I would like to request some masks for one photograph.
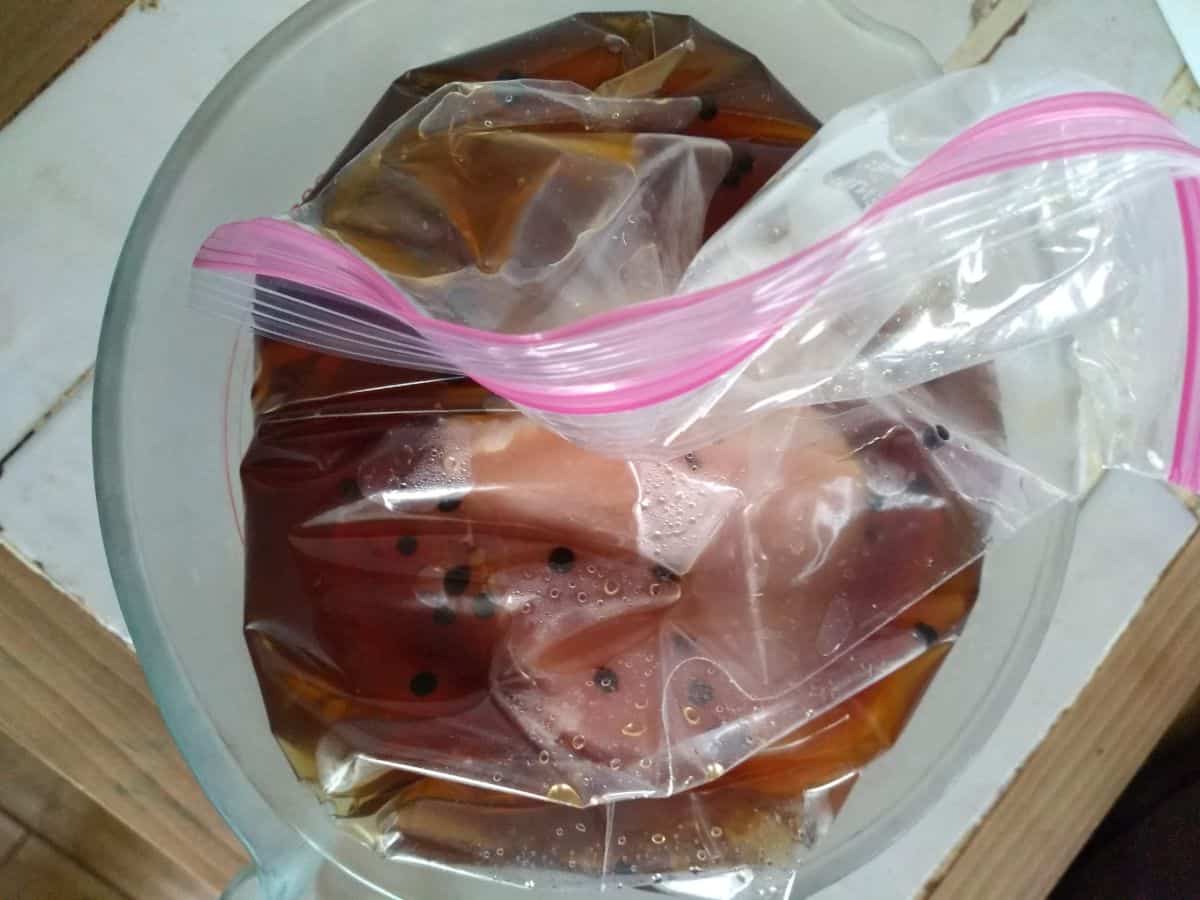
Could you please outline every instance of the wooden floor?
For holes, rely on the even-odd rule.
[[[186,900],[217,897],[216,891],[179,867],[13,741],[0,734],[0,896],[6,900]]]

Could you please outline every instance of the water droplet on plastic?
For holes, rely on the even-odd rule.
[[[560,826],[555,828],[555,834],[559,837],[563,837],[565,833],[565,829]]]
[[[575,830],[581,833],[585,833],[587,829],[585,823],[580,822],[575,825]]]
[[[603,590],[606,595],[613,596],[618,592],[620,587],[619,583],[609,578],[603,585]]]
[[[510,94],[505,96],[503,101],[507,104],[511,104],[514,100],[514,95]]]
[[[609,761],[609,767],[615,771],[620,769],[622,765],[621,759],[614,758]]]
[[[499,773],[495,773],[491,776],[494,783],[499,783],[503,780],[503,776]]]
[[[660,845],[664,844],[666,840],[666,836],[661,833],[654,833],[651,837],[651,842],[656,845]]]
[[[623,846],[626,844],[627,840],[626,836],[621,835],[617,837],[617,843],[619,846]]]
[[[588,599],[588,593],[581,591],[577,595],[577,599],[578,603],[582,604],[586,604]]]
[[[715,838],[719,838],[723,836],[723,829],[719,826],[713,826],[709,831],[711,837]]]
[[[642,735],[646,732],[646,727],[643,723],[627,722],[622,729],[622,734],[631,737],[637,737]]]
[[[585,745],[585,738],[581,735],[576,735],[572,738],[571,743],[572,747],[577,750],[581,750]]]
[[[547,798],[553,801],[579,807],[584,805],[582,800],[577,791],[571,785],[560,783],[551,786],[546,795]]]
[[[651,768],[652,762],[649,758],[643,758],[639,760],[639,767],[646,769]]]
[[[700,723],[701,717],[698,710],[691,706],[686,706],[682,709],[685,720],[692,725],[696,725]]]
[[[556,588],[552,588],[549,592],[549,597],[552,599],[558,599],[560,595],[560,591]]]

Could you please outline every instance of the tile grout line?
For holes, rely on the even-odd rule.
[[[93,362],[69,384],[14,444],[0,456],[0,477],[3,476],[5,465],[16,456],[35,434],[47,424],[52,417],[62,410],[64,406],[74,398],[91,379],[94,373],[95,363]]]

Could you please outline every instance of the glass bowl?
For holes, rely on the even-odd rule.
[[[398,73],[591,7],[545,0],[515,0],[502,6],[479,7],[464,0],[326,0],[309,4],[279,26],[238,63],[199,108],[168,154],[137,213],[115,275],[103,324],[95,391],[94,440],[98,502],[110,569],[136,649],[169,728],[208,796],[248,848],[256,865],[227,894],[278,898],[377,895],[406,898],[538,897],[543,891],[481,882],[437,867],[383,859],[339,830],[304,785],[298,784],[270,732],[241,631],[243,558],[237,464],[250,436],[251,341],[245,329],[187,307],[191,257],[206,234],[220,222],[285,210],[315,179]],[[830,832],[785,880],[796,896],[807,896],[875,856],[921,815],[989,734],[1028,669],[1053,609],[1071,540],[1072,511],[1055,510],[986,556],[981,597],[959,646],[946,662],[896,747],[866,769]],[[794,0],[749,6],[712,0],[663,2],[655,10],[689,14],[760,56],[777,77],[822,119],[872,94],[939,70],[915,39],[868,19],[845,0]],[[597,885],[583,881],[552,896],[597,897]],[[1001,376],[1002,396],[1019,403],[1020,389],[1006,389]]]

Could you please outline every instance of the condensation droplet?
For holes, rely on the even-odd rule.
[[[701,717],[698,710],[691,706],[686,706],[682,709],[685,720],[692,725],[696,725],[700,723]]]
[[[621,835],[617,837],[617,843],[619,846],[623,846],[626,844],[627,840],[626,836]]]
[[[666,840],[666,836],[661,833],[654,833],[651,837],[651,842],[656,845],[660,845],[664,844]]]
[[[645,700],[639,700],[634,702],[634,708],[637,710],[645,710],[648,706],[648,702]]]
[[[499,783],[503,780],[503,776],[499,773],[494,773],[492,776],[492,781],[495,783]]]
[[[646,732],[646,727],[643,723],[628,722],[623,727],[621,731],[623,735],[631,737],[637,737],[642,735]]]
[[[581,750],[585,745],[585,738],[581,735],[576,735],[572,738],[571,743],[572,747],[577,750]]]
[[[494,124],[493,120],[489,119],[485,119],[484,122],[485,127],[491,128]]]
[[[604,583],[603,588],[605,594],[611,596],[615,595],[619,590],[620,586],[618,582],[610,579]]]
[[[565,833],[565,829],[560,826],[555,828],[555,834],[559,837],[563,837]]]
[[[551,599],[558,599],[560,595],[559,589],[555,588],[551,588],[549,591],[549,595]]]
[[[705,775],[711,779],[715,779],[724,774],[725,770],[724,768],[720,763],[712,762],[705,766]]]
[[[580,822],[575,825],[575,830],[581,833],[585,833],[587,829],[585,823]]]
[[[723,829],[719,826],[713,826],[709,832],[711,837],[715,838],[719,838],[723,836]]]
[[[621,759],[616,758],[612,758],[609,763],[609,767],[615,771],[620,769],[622,765]]]
[[[589,595],[585,592],[581,591],[577,595],[577,601],[581,604],[586,604]]]
[[[549,763],[551,757],[550,753],[546,750],[541,750],[538,755],[538,759],[539,763],[544,764]]]
[[[643,758],[639,760],[639,766],[645,769],[651,768],[652,762],[649,758]]]

